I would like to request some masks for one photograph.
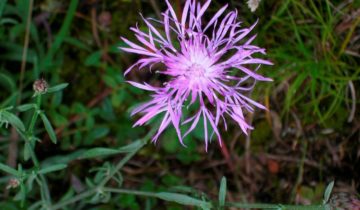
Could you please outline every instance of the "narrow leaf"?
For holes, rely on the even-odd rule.
[[[140,140],[138,140],[128,145],[122,147],[117,150],[121,151],[123,153],[127,153],[135,151],[142,147],[144,144],[144,142]]]
[[[10,124],[16,128],[21,131],[25,131],[25,127],[23,123],[16,115],[11,113],[7,111],[4,111],[0,113],[1,116],[2,114],[3,119],[10,123]]]
[[[72,21],[76,13],[77,5],[78,7],[79,0],[71,0],[68,9],[66,13],[65,12],[66,16],[61,27],[59,32],[56,36],[54,42],[51,47],[49,51],[43,60],[43,61],[40,66],[40,69],[47,68],[52,65],[53,58],[54,56],[61,46],[64,40],[64,39],[69,33]]]
[[[174,202],[184,205],[195,206],[201,207],[205,206],[207,207],[211,207],[211,204],[205,201],[200,200],[186,195],[175,193],[162,192],[160,193],[156,193],[156,197],[163,200],[167,201]]]
[[[67,83],[64,83],[48,88],[47,93],[51,93],[60,91],[61,90],[66,88],[69,84]]]
[[[38,173],[43,174],[45,174],[56,171],[61,170],[67,167],[67,165],[65,164],[55,164],[57,165],[53,165],[42,169],[38,171]]]
[[[51,140],[55,145],[57,141],[57,138],[52,126],[51,125],[48,119],[44,113],[40,113],[40,116],[44,124],[46,130]]]
[[[30,103],[32,104],[24,104],[17,107],[17,110],[21,111],[19,112],[24,112],[29,110],[33,108],[35,108],[36,104]]]
[[[97,66],[101,63],[101,59],[102,53],[101,51],[96,51],[98,52],[95,52],[89,55],[85,60],[85,66]]]
[[[226,194],[227,190],[227,185],[226,178],[224,177],[222,177],[220,186],[219,195],[219,203],[221,207],[224,207],[225,203]]]
[[[117,149],[101,148],[95,148],[85,151],[82,155],[77,158],[81,159],[85,159],[99,157],[105,156],[118,154],[123,153],[129,153],[134,151],[143,146],[143,145],[142,141],[135,141],[135,142],[125,146]]]
[[[80,159],[85,159],[98,157],[102,156],[113,155],[121,152],[115,149],[103,148],[94,148],[89,150],[88,150],[83,153],[79,158]]]
[[[332,181],[326,188],[324,195],[324,203],[327,203],[329,201],[333,187],[334,187],[334,181]]]
[[[15,176],[18,176],[18,171],[4,164],[0,163],[0,170],[5,172],[9,174],[11,174]]]

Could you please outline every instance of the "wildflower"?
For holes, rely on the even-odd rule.
[[[163,20],[143,19],[147,27],[148,32],[143,32],[137,27],[129,28],[134,32],[137,39],[141,44],[134,43],[125,38],[121,38],[129,47],[120,47],[124,51],[141,55],[140,59],[126,70],[125,75],[136,66],[140,69],[147,68],[151,70],[152,65],[160,63],[165,67],[155,72],[166,76],[170,79],[159,87],[128,81],[132,86],[151,92],[151,100],[134,109],[132,115],[139,113],[143,115],[133,126],[141,126],[156,116],[163,115],[159,128],[153,139],[155,143],[160,135],[170,124],[174,126],[181,144],[184,145],[183,138],[193,131],[201,120],[204,127],[204,139],[207,150],[209,139],[216,135],[221,147],[221,138],[218,127],[222,120],[226,130],[227,124],[225,116],[232,118],[240,127],[245,134],[253,127],[245,121],[244,111],[253,112],[254,106],[265,110],[265,107],[244,94],[251,91],[257,81],[273,81],[256,73],[261,64],[272,65],[269,61],[252,57],[256,53],[265,54],[265,50],[251,44],[255,36],[243,41],[245,37],[249,34],[256,24],[248,28],[241,28],[241,23],[237,21],[237,10],[224,15],[227,5],[223,7],[205,24],[202,18],[210,4],[211,0],[207,1],[202,5],[195,0],[186,0],[180,20],[168,0],[165,0],[168,8],[163,14]],[[194,115],[186,118],[185,113],[190,108],[197,109]],[[163,34],[155,28],[154,23],[160,23],[164,29]],[[189,125],[184,135],[181,129],[185,124]],[[254,71],[249,68],[249,64],[258,65]],[[249,81],[253,83],[247,86]]]

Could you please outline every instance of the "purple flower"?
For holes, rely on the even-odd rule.
[[[154,64],[163,63],[163,69],[157,69],[155,73],[166,75],[169,80],[160,87],[154,87],[146,83],[142,84],[130,81],[130,84],[141,89],[151,92],[151,100],[133,110],[132,116],[141,112],[142,116],[133,126],[140,126],[147,122],[154,117],[161,114],[163,117],[158,130],[152,141],[156,141],[161,133],[171,124],[174,126],[181,144],[184,145],[183,138],[189,134],[200,122],[204,127],[204,139],[207,150],[209,140],[215,134],[221,147],[221,138],[218,126],[222,123],[227,130],[226,118],[230,117],[238,124],[244,133],[248,135],[248,130],[254,128],[245,121],[244,111],[253,112],[255,107],[267,109],[245,95],[253,89],[256,81],[273,81],[256,73],[261,64],[272,65],[269,61],[252,57],[257,53],[265,54],[265,49],[250,44],[256,36],[244,40],[254,27],[256,23],[249,28],[241,28],[241,22],[237,22],[237,10],[224,14],[227,5],[223,7],[206,23],[202,23],[202,18],[210,4],[211,0],[202,5],[195,0],[187,0],[180,20],[168,0],[166,0],[168,8],[163,14],[163,20],[143,19],[147,27],[147,32],[141,31],[138,27],[131,28],[140,44],[136,44],[124,38],[121,39],[129,46],[120,48],[124,51],[141,55],[142,57],[126,71],[125,75],[136,66],[140,69],[146,68],[150,70]],[[190,118],[182,115],[190,109],[197,109]],[[159,31],[153,24],[160,24],[165,31]],[[186,133],[182,133],[180,128],[188,124]],[[257,65],[254,71],[249,68],[249,64]]]

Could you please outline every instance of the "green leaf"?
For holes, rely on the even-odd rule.
[[[120,153],[119,151],[115,149],[103,148],[95,148],[88,150],[83,153],[79,158],[82,159],[93,158],[103,156],[112,155]]]
[[[15,19],[11,18],[4,18],[0,19],[0,25],[10,24],[9,25],[11,24],[14,25],[19,24],[19,21]]]
[[[28,16],[29,10],[30,9],[28,9],[31,3],[31,1],[18,1],[20,0],[14,2],[16,2],[16,7],[18,11],[18,15],[21,17],[24,22],[26,21]]]
[[[106,84],[107,85],[112,88],[116,88],[118,85],[117,81],[115,80],[117,79],[109,75],[104,75],[102,78],[103,80]]]
[[[334,181],[332,181],[326,188],[324,195],[324,204],[328,202],[330,198],[332,190],[334,186]]]
[[[14,81],[10,76],[3,73],[0,73],[0,83],[2,86],[10,91],[15,91],[16,87],[16,83]],[[1,11],[1,7],[0,9]]]
[[[79,149],[74,152],[66,155],[59,155],[53,156],[42,161],[41,165],[42,167],[46,167],[50,165],[59,164],[66,164],[70,162],[79,158],[86,150],[82,149]]]
[[[224,177],[222,177],[220,186],[219,195],[219,201],[220,207],[224,207],[225,203],[226,194],[227,190],[227,185],[226,178]]]
[[[31,158],[32,149],[31,146],[30,146],[28,141],[27,141],[24,146],[24,153],[23,151],[24,156],[24,160],[27,161]]]
[[[91,54],[86,58],[85,63],[86,66],[97,66],[99,65],[101,61],[102,53],[101,51],[96,51],[98,52],[95,52]]]
[[[77,158],[81,159],[85,159],[98,157],[112,155],[123,153],[129,153],[134,151],[143,146],[143,142],[141,141],[136,141],[133,143],[117,149],[103,148],[95,148],[85,151],[82,155]]]
[[[52,165],[48,167],[42,169],[38,171],[38,173],[43,174],[45,174],[56,171],[61,170],[67,167],[67,165],[65,164],[55,164],[57,165]]]
[[[11,174],[15,176],[18,176],[19,175],[18,171],[4,164],[0,163],[0,170],[6,172],[6,173]]]
[[[140,148],[144,145],[144,142],[140,141],[142,140],[138,140],[128,145],[122,147],[118,149],[120,151],[124,153],[129,153],[135,151]]]
[[[16,115],[11,113],[7,111],[2,111],[1,113],[0,111],[0,116],[2,116],[4,120],[5,120],[10,123],[10,124],[16,128],[21,131],[25,131],[25,127],[23,123]]]
[[[47,93],[50,93],[57,92],[66,88],[69,84],[67,83],[64,83],[48,88]]]
[[[7,2],[7,0],[1,0],[0,3],[0,19],[2,17],[3,11],[5,6]]]
[[[32,103],[30,104],[24,104],[17,107],[17,110],[21,111],[19,112],[23,112],[27,111],[36,107],[36,104]]]
[[[178,193],[174,193],[163,192],[159,193],[156,193],[156,197],[163,200],[167,201],[174,202],[184,205],[195,206],[202,207],[206,207],[210,208],[211,207],[211,203],[194,198],[187,195],[180,194]]]
[[[40,115],[41,118],[44,124],[46,130],[51,140],[55,145],[57,141],[57,139],[56,135],[48,119],[45,114],[41,112]]]

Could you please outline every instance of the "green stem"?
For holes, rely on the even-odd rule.
[[[40,94],[36,96],[36,104],[34,112],[28,129],[28,134],[32,136],[33,136],[35,125],[39,115],[41,106],[41,94]],[[51,198],[49,189],[45,176],[42,174],[38,174],[40,179],[39,181],[39,185],[41,190],[41,193],[46,201],[48,205],[51,205]],[[27,148],[30,154],[31,159],[35,167],[35,170],[39,170],[40,166],[39,162],[34,151],[35,143],[35,141],[29,141],[24,144],[27,144]]]
[[[45,177],[43,174],[39,174],[40,180],[42,184],[41,186],[42,192],[42,193],[44,196],[47,203],[47,205],[51,206],[51,197],[49,189],[46,178]]]
[[[40,111],[41,101],[41,96],[40,94],[36,96],[36,105],[33,116],[32,117],[28,130],[28,133],[32,134],[34,129],[35,125],[36,122]]]
[[[35,168],[37,169],[35,170],[38,170],[40,166],[39,163],[38,159],[37,158],[33,149],[33,145],[30,144],[30,142],[27,142],[25,143],[28,151],[29,151],[30,155],[30,157],[33,163]]]
[[[30,135],[33,136],[34,130],[35,125],[40,111],[41,101],[41,95],[37,95],[36,98],[36,104],[35,108],[30,124],[27,132],[29,136]],[[30,154],[30,156],[37,170],[38,168],[39,170],[39,163],[36,156],[35,151],[34,153],[35,142],[31,141],[28,141],[25,143]]]

